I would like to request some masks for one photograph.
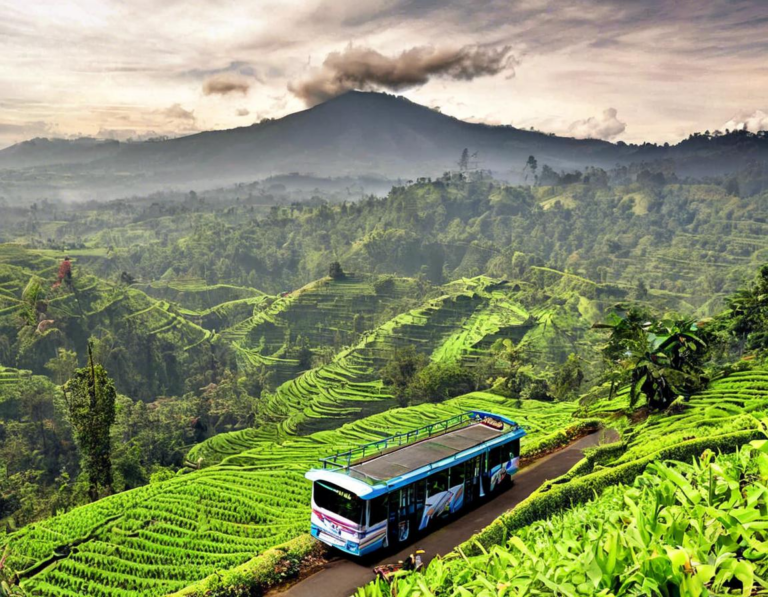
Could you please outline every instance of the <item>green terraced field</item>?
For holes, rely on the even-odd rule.
[[[190,320],[181,309],[166,300],[153,299],[140,290],[104,280],[92,275],[75,260],[72,286],[55,287],[60,259],[47,256],[41,252],[7,244],[0,246],[0,331],[18,350],[15,364],[36,374],[48,374],[45,365],[61,347],[79,352],[82,360],[87,341],[94,338],[126,336],[141,340],[144,346],[159,346],[155,358],[156,363],[160,353],[175,353],[175,357],[164,362],[174,367],[184,358],[183,354],[213,339],[213,333]],[[118,383],[126,381],[120,390],[132,394],[132,398],[153,399],[170,387],[180,387],[180,376],[175,370],[152,387],[147,384],[143,387],[135,374],[128,386],[129,372],[122,378],[115,376]],[[148,355],[127,349],[120,356],[126,368],[146,366]],[[25,297],[25,290],[33,286],[39,287],[39,296],[33,301]],[[46,321],[45,327],[38,329],[35,321]],[[143,378],[152,377],[144,372]]]
[[[160,595],[183,587],[217,569],[228,568],[245,561],[269,547],[305,531],[308,514],[308,487],[301,474],[323,455],[472,408],[495,410],[522,422],[532,434],[528,441],[567,424],[576,405],[569,403],[524,402],[518,409],[499,396],[478,393],[440,403],[392,410],[338,428],[276,443],[264,436],[251,448],[216,465],[166,481],[120,494],[26,528],[8,538],[13,566],[29,571],[22,585],[33,595],[70,596],[83,591],[90,595]],[[768,370],[742,371],[713,383],[708,390],[692,398],[686,408],[674,415],[656,415],[626,432],[623,445],[608,447],[570,477],[550,484],[549,490],[651,458],[659,451],[695,441],[714,444],[729,433],[756,430],[768,410]],[[53,553],[67,554],[44,564]],[[230,442],[231,433],[214,439]],[[621,407],[621,397],[614,401],[615,408]]]
[[[256,289],[224,284],[207,285],[202,279],[176,279],[172,280],[162,280],[146,284],[137,284],[133,286],[143,291],[150,296],[157,299],[169,301],[193,312],[200,312],[201,315],[221,305],[234,302],[252,300],[257,301],[264,298],[264,294]]]
[[[0,386],[11,385],[18,383],[22,378],[31,376],[31,372],[8,367],[0,366]]]
[[[338,353],[329,364],[310,370],[282,384],[275,392],[262,397],[259,429],[234,432],[228,439],[215,438],[193,448],[188,458],[195,463],[204,454],[203,463],[218,461],[243,450],[264,437],[274,438],[274,431],[264,428],[277,422],[279,436],[318,431],[338,425],[353,418],[381,411],[394,405],[393,399],[377,373],[396,349],[409,346],[437,361],[459,359],[470,366],[499,338],[512,337],[530,349],[539,363],[553,363],[563,359],[571,352],[589,350],[589,319],[578,311],[584,301],[593,306],[595,302],[570,290],[570,303],[537,307],[538,320],[515,300],[516,289],[511,284],[482,276],[458,281],[444,287],[447,294],[427,302],[420,308],[398,315],[372,331],[364,333],[357,344]],[[284,364],[280,358],[260,356],[258,361],[277,368]],[[549,271],[557,283],[563,283],[563,274]],[[267,313],[259,316],[262,322],[273,316]],[[595,285],[584,280],[588,287],[593,294]],[[570,324],[576,329],[572,334],[567,328]]]
[[[269,304],[265,302],[252,311],[252,316],[244,318],[221,330],[220,336],[231,344],[236,352],[239,364],[244,371],[264,366],[272,372],[275,386],[295,377],[305,369],[297,359],[286,354],[287,344],[301,339],[311,350],[328,346],[347,346],[357,341],[363,331],[373,328],[384,313],[402,311],[417,302],[423,291],[416,279],[392,278],[391,284],[375,291],[375,277],[349,274],[342,280],[323,279],[277,298]]]
[[[261,552],[307,531],[309,516],[309,486],[302,474],[317,462],[317,457],[397,432],[408,430],[473,408],[500,412],[524,424],[532,439],[567,425],[576,405],[523,402],[518,409],[500,396],[477,393],[441,403],[387,411],[337,429],[276,443],[263,440],[258,446],[211,467],[116,495],[28,527],[6,538],[13,568],[22,572],[22,586],[30,596],[71,597],[75,595],[103,596],[162,595],[175,591],[220,569],[232,568]]]
[[[480,277],[447,287],[450,293],[430,301],[422,307],[399,315],[370,332],[365,333],[355,346],[341,351],[328,365],[310,370],[280,386],[275,392],[264,397],[260,414],[265,422],[278,422],[282,434],[304,433],[330,428],[352,418],[383,410],[393,405],[392,396],[379,380],[378,372],[396,348],[414,346],[417,351],[442,359],[476,356],[480,352],[477,345],[503,331],[519,326],[524,332],[529,318],[524,308],[513,301],[508,294],[497,288],[498,281]],[[215,443],[220,447],[227,446],[230,451],[220,452],[219,459],[248,448],[249,438],[260,438],[262,432],[246,430],[233,437],[231,441]],[[216,451],[205,446],[191,450],[190,459],[195,462],[204,451],[207,462]]]

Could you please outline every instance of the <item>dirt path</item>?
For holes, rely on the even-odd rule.
[[[374,579],[371,568],[380,563],[397,561],[405,558],[418,548],[426,550],[426,561],[437,555],[445,554],[491,523],[503,513],[517,505],[547,480],[555,478],[565,473],[582,458],[582,449],[618,439],[616,434],[609,431],[606,436],[600,432],[582,438],[566,448],[540,459],[515,475],[515,484],[511,489],[421,539],[397,553],[384,555],[361,564],[351,559],[339,557],[331,561],[325,568],[282,591],[272,591],[272,597],[347,597],[354,594],[357,588]]]

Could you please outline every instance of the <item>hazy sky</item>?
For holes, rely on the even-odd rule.
[[[768,129],[768,0],[461,0],[248,0],[74,0],[0,0],[0,147],[32,137],[83,135],[122,138],[244,126],[266,117],[279,117],[351,87],[391,90],[464,119],[534,128],[554,133],[639,141],[676,141],[693,131],[738,126]]]

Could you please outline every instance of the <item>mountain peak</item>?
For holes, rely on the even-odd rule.
[[[667,148],[651,145],[636,147],[597,140],[581,140],[522,130],[509,126],[495,126],[466,122],[414,102],[401,95],[372,91],[352,90],[306,110],[253,126],[207,132],[166,141],[124,144],[113,142],[30,142],[0,151],[0,170],[78,163],[76,174],[86,189],[96,179],[114,181],[115,193],[125,193],[125,179],[109,175],[118,172],[148,190],[176,184],[206,188],[295,172],[326,177],[357,177],[370,175],[393,179],[438,176],[455,167],[464,148],[477,155],[479,166],[503,178],[515,181],[530,155],[556,170],[571,170],[590,166],[611,168],[620,163],[675,159],[679,176],[731,172],[751,156],[765,159],[764,149],[740,144],[738,155],[722,143],[713,151],[700,151],[694,142]]]

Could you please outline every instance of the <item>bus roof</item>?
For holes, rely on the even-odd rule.
[[[457,422],[440,433],[405,445],[400,445],[391,450],[360,461],[328,468],[328,462],[339,463],[339,455],[322,461],[327,468],[310,470],[306,476],[311,480],[326,480],[353,492],[361,497],[368,499],[413,482],[430,474],[471,458],[488,448],[524,436],[525,432],[515,423],[507,418],[489,413],[474,411],[460,418],[454,417]],[[501,425],[489,425],[495,421]]]

